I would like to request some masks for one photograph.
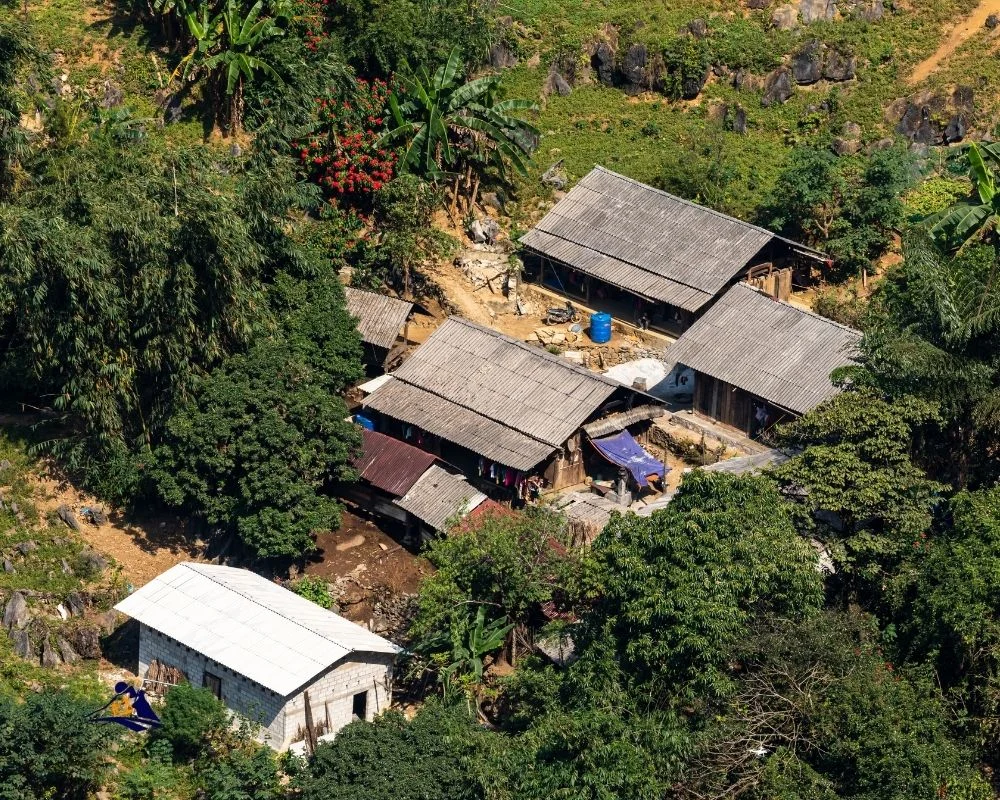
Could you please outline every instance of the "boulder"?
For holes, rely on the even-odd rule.
[[[800,0],[799,6],[799,10],[803,23],[808,24],[820,21],[832,21],[836,13],[837,9],[835,0]]]
[[[839,156],[853,155],[860,151],[861,145],[860,140],[854,139],[849,139],[842,137],[835,137],[832,142],[832,150]]]
[[[929,145],[940,143],[944,141],[944,133],[940,125],[932,119],[928,106],[919,106],[911,102],[907,104],[905,111],[897,126],[896,131],[914,143]]]
[[[687,24],[687,29],[690,34],[696,38],[700,39],[706,37],[708,34],[708,27],[707,22],[703,19],[699,18],[691,21]]]
[[[495,69],[501,69],[513,67],[518,63],[517,57],[508,45],[504,42],[496,42],[491,47],[489,51],[489,61],[491,66]]]
[[[37,551],[38,547],[37,543],[33,540],[29,540],[18,543],[15,548],[22,556],[26,556],[32,552]]]
[[[990,30],[993,30],[1000,26],[1000,15],[993,13],[988,15],[985,21],[985,27]]]
[[[877,22],[883,18],[885,12],[883,0],[869,0],[856,5],[852,15],[857,19],[872,23]]]
[[[3,559],[3,569],[5,573],[10,574],[14,574],[16,571],[10,559]]]
[[[86,610],[86,604],[82,595],[78,592],[72,592],[65,599],[64,604],[71,616],[78,617],[83,616]]]
[[[784,103],[791,97],[793,90],[790,73],[786,68],[782,67],[769,74],[765,80],[764,93],[761,103],[763,107],[767,108],[776,103]]]
[[[21,658],[30,661],[35,661],[34,649],[28,632],[24,630],[10,632],[10,636],[14,652]]]
[[[614,84],[615,68],[615,54],[613,49],[609,43],[605,42],[600,42],[596,48],[591,60],[592,67],[596,73],[599,81],[604,84],[610,86]]]
[[[500,229],[496,220],[487,215],[483,220],[476,219],[469,225],[469,234],[474,242],[482,244],[494,244]]]
[[[796,83],[802,85],[815,83],[823,76],[823,45],[819,40],[811,39],[802,48],[791,57],[791,73]]]
[[[86,571],[94,575],[101,574],[108,566],[108,561],[101,555],[88,547],[80,554],[80,562]]]
[[[708,79],[711,70],[706,69],[704,73],[699,76],[685,78],[681,85],[681,97],[686,100],[691,100],[697,98]]]
[[[41,663],[43,667],[52,668],[57,666],[63,662],[57,651],[52,647],[48,636],[45,636],[43,640]]]
[[[4,629],[9,630],[23,628],[29,620],[29,616],[28,607],[24,596],[20,591],[15,591],[7,602],[4,613],[2,622]]]
[[[59,636],[57,643],[58,650],[63,661],[68,664],[78,663],[81,659],[80,655],[76,652],[65,638]]]
[[[81,511],[81,515],[92,524],[96,526],[104,525],[108,523],[108,515],[101,507],[84,507]],[[231,155],[238,158],[241,152],[235,152],[231,150]],[[233,143],[237,148],[239,147]]]
[[[960,142],[965,138],[966,133],[966,129],[962,116],[957,114],[952,116],[945,128],[944,133],[944,141],[949,144]]]
[[[831,50],[827,52],[823,67],[822,76],[827,80],[835,82],[841,82],[854,79],[856,75],[856,58],[853,56],[846,56],[835,50]]]
[[[799,26],[799,12],[797,7],[793,5],[786,5],[775,9],[772,13],[771,20],[772,26],[778,30],[783,31],[791,30]]]
[[[740,135],[746,135],[748,131],[747,115],[745,110],[742,106],[738,106],[734,109],[729,109],[727,113],[726,126],[732,131]]]
[[[85,624],[68,631],[65,636],[76,652],[84,658],[96,659],[101,657],[100,636],[100,630],[96,625]]]
[[[68,576],[72,576],[74,573],[72,569],[66,559],[62,558],[60,561],[60,565],[62,573]]]
[[[637,43],[630,46],[623,57],[621,68],[623,78],[625,82],[627,91],[632,94],[638,94],[648,85],[647,74],[647,65],[648,53],[645,45]]]
[[[560,96],[567,96],[572,92],[572,88],[568,81],[555,69],[550,69],[543,87],[543,94],[547,96],[553,94],[557,94]]]
[[[869,152],[875,152],[890,149],[895,145],[896,140],[892,137],[885,137],[871,144],[868,148]]]
[[[62,504],[57,508],[56,512],[59,518],[69,527],[75,531],[80,531],[82,527],[78,519],[68,504]]]

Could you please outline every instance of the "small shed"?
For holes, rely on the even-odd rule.
[[[437,454],[469,476],[506,491],[507,498],[524,497],[528,486],[537,478],[555,490],[584,481],[582,428],[586,424],[618,415],[611,425],[637,425],[661,413],[660,401],[533,346],[458,317],[451,317],[393,373],[393,379],[362,401],[367,415],[377,417],[379,430]]]
[[[465,477],[434,454],[382,433],[362,428],[362,449],[352,460],[352,465],[359,473],[360,482],[341,486],[337,493],[362,507],[403,525],[408,539],[418,532],[427,535],[444,530],[448,521],[469,512],[486,499],[485,495],[472,487]]]
[[[383,369],[407,322],[413,307],[412,303],[376,293],[349,287],[344,287],[348,312],[357,319],[358,330],[364,346],[364,360],[369,369],[378,370]]]
[[[145,676],[153,662],[182,674],[192,685],[207,687],[235,713],[259,723],[261,739],[279,751],[306,739],[309,728],[316,737],[335,733],[354,719],[371,719],[389,707],[391,701],[393,664],[401,648],[360,626],[248,570],[208,564],[186,562],[174,566],[117,604],[114,608],[139,622],[138,675]]]
[[[653,327],[676,335],[683,331],[732,284],[749,277],[786,300],[794,285],[807,283],[813,267],[826,263],[823,254],[765,229],[680,198],[597,165],[520,240],[525,249],[527,276],[545,287],[631,322],[645,316]]]
[[[829,378],[835,369],[851,364],[862,333],[801,308],[778,300],[745,283],[732,287],[712,308],[667,350],[668,360],[695,370],[694,411],[753,436],[777,423],[804,414],[840,391]]]

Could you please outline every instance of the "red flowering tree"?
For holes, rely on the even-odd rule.
[[[390,89],[386,81],[357,79],[357,92],[350,98],[318,98],[319,127],[307,140],[300,143],[299,155],[311,178],[331,200],[355,206],[369,205],[372,195],[396,175],[398,153],[378,143],[384,125]]]

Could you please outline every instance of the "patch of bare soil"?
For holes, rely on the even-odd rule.
[[[402,544],[398,539],[358,513],[344,510],[340,530],[320,534],[317,538],[318,553],[305,568],[305,574],[323,578],[333,586],[332,593],[340,614],[354,622],[369,627],[377,633],[393,636],[405,628],[405,617],[423,579],[434,571],[430,562]]]
[[[121,567],[126,579],[137,588],[178,563],[190,560],[203,560],[205,545],[190,534],[187,523],[179,518],[166,516],[146,518],[140,521],[127,518],[121,510],[108,507],[92,496],[78,489],[48,467],[44,472],[34,475],[33,498],[41,517],[55,512],[61,505],[69,505],[81,523],[80,536],[95,550],[114,559]],[[87,522],[83,513],[84,508],[101,509],[107,513],[108,522],[98,526]]]
[[[983,0],[969,16],[957,22],[948,35],[935,52],[915,67],[909,78],[909,84],[914,85],[919,84],[940,68],[963,43],[977,32],[983,29],[987,18],[992,14],[1000,13],[1000,0]]]

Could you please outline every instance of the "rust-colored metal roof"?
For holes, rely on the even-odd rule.
[[[423,474],[438,460],[436,456],[385,434],[363,429],[363,452],[351,462],[363,479],[375,487],[398,497],[404,496]]]

